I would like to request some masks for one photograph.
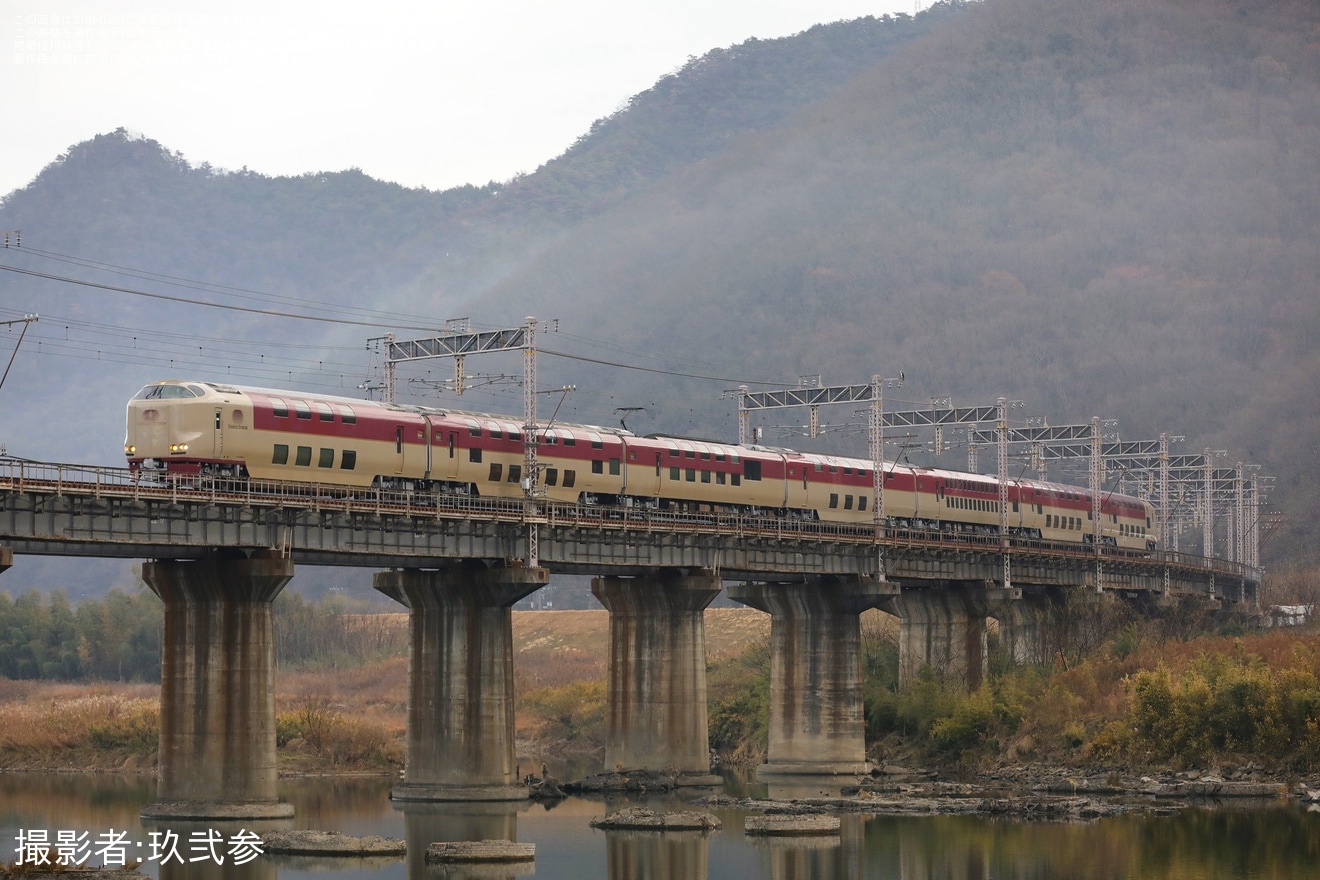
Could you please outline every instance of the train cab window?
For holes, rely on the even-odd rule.
[[[486,429],[490,438],[495,439],[503,439],[503,433],[498,423],[489,420],[486,424]]]
[[[707,484],[711,483],[711,472],[707,470],[701,470],[701,482]]]
[[[693,468],[687,468],[685,471],[685,478],[687,482],[696,482],[696,470]]]
[[[556,486],[558,482],[559,470],[552,467],[545,470],[545,486]]]
[[[868,504],[868,496],[862,495],[858,497],[858,505],[857,509],[860,511],[866,511]]]
[[[511,464],[509,467],[507,481],[511,483],[519,483],[521,479],[522,466],[517,464]]]
[[[575,470],[569,469],[564,470],[563,487],[566,488],[573,488],[575,484]]]
[[[356,465],[356,451],[352,450],[343,450],[341,457],[340,469],[345,470],[354,470]]]
[[[333,468],[334,464],[334,450],[330,448],[322,448],[319,450],[318,465],[319,468]]]
[[[295,465],[302,467],[309,467],[311,463],[311,457],[312,449],[308,446],[297,446],[296,453]]]
[[[480,463],[482,460],[482,450],[478,447],[471,447],[469,450],[469,461],[473,463]]]
[[[746,461],[744,465],[744,475],[748,481],[760,481],[762,477],[762,462],[758,461]]]
[[[272,464],[281,465],[288,465],[289,448],[287,444],[275,444],[273,452]]]
[[[469,419],[467,422],[470,436],[477,437],[482,436],[482,429],[477,421]]]
[[[195,396],[200,397],[204,397],[206,393],[204,388],[196,385],[189,385],[188,388]]]
[[[844,510],[851,510],[853,507],[853,495],[844,495]]]
[[[356,414],[352,408],[341,404],[340,409],[341,423],[345,425],[357,424]]]
[[[287,402],[280,398],[271,398],[271,403],[274,417],[288,418],[289,412]]]
[[[838,493],[830,493],[829,500],[829,509],[837,509],[838,505],[839,499]]]
[[[333,411],[329,405],[323,402],[317,402],[315,406],[317,413],[318,421],[325,421],[334,422],[334,415]]]
[[[670,477],[671,481],[679,481],[681,477],[681,469],[677,467],[670,467]]]
[[[311,420],[311,410],[307,402],[299,400],[294,400],[293,403],[296,413],[297,418],[301,420]]]
[[[621,463],[619,458],[609,458],[609,474],[615,476],[620,475],[620,471]]]
[[[500,482],[503,477],[503,466],[499,463],[491,462],[489,469],[488,480],[492,482]]]

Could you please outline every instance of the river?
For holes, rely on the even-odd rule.
[[[141,856],[143,872],[161,878],[228,878],[348,880],[363,878],[504,878],[532,876],[540,880],[837,880],[892,878],[931,880],[1168,878],[1289,880],[1320,877],[1320,813],[1290,802],[1223,803],[1186,808],[1165,815],[1137,812],[1085,823],[1033,823],[964,816],[911,817],[844,814],[839,836],[765,841],[743,835],[743,811],[722,808],[708,810],[722,820],[722,829],[708,833],[602,832],[589,827],[590,820],[627,805],[690,809],[679,799],[571,798],[557,804],[486,804],[395,806],[388,800],[388,780],[352,778],[289,779],[280,781],[280,797],[295,805],[295,818],[278,823],[173,823],[162,827],[139,818],[141,808],[154,800],[154,780],[144,776],[0,773],[0,827],[5,863],[13,863],[21,840],[84,840],[89,865],[99,842],[131,863]],[[201,842],[214,830],[221,856],[247,831],[291,827],[406,838],[411,855],[406,859],[336,860],[249,854],[251,861],[235,866],[233,854],[220,866]],[[442,869],[424,864],[418,855],[434,840],[506,838],[536,844],[535,865]],[[177,833],[179,860],[152,860],[151,840],[166,841],[168,830]],[[725,788],[735,794],[759,794],[755,786],[731,778]],[[121,844],[109,846],[111,832],[123,835]]]

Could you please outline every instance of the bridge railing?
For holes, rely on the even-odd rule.
[[[443,519],[473,519],[510,522],[526,522],[528,514],[523,499],[495,498],[461,493],[442,493],[230,478],[165,478],[162,474],[118,468],[30,461],[0,457],[0,490],[103,497],[272,508],[285,507]],[[644,506],[582,505],[540,499],[533,520],[554,527],[587,527],[609,530],[700,533],[775,539],[810,539],[855,544],[877,543],[873,524],[828,522],[782,516],[663,510]],[[882,531],[880,544],[895,548],[948,548],[951,544],[995,554],[1006,551],[1014,555],[1096,559],[1094,546],[1010,536],[1007,540],[994,532],[950,532],[891,526]],[[1149,567],[1152,563],[1176,569],[1209,570],[1229,577],[1259,579],[1259,571],[1238,563],[1171,551],[1138,551],[1103,546],[1099,559],[1106,564],[1132,561]]]

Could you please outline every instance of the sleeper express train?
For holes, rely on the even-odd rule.
[[[360,487],[390,488],[523,499],[524,428],[512,417],[196,381],[166,380],[146,386],[128,403],[125,451],[130,468],[154,479],[192,483],[218,477]],[[671,511],[738,512],[864,525],[874,521],[872,462],[761,446],[743,446],[660,435],[639,436],[622,429],[557,423],[537,428],[539,485],[549,500],[588,505],[641,507]],[[995,477],[886,462],[883,478],[885,519],[893,527],[994,534],[999,528],[999,488]],[[1050,541],[1085,543],[1093,540],[1092,499],[1089,490],[1060,483],[1013,480],[1008,487],[1010,533]],[[1142,499],[1108,492],[1101,498],[1101,542],[1135,550],[1154,550],[1153,508]]]

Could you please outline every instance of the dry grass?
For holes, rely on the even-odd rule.
[[[159,686],[150,684],[106,683],[65,683],[0,679],[0,766],[10,768],[147,769],[154,765],[159,732]],[[280,763],[285,772],[396,768],[402,765],[408,694],[408,659],[395,657],[361,666],[277,672],[274,679]],[[515,612],[513,616],[514,689],[524,706],[557,705],[556,696],[582,686],[599,690],[607,676],[609,617],[604,611]],[[750,642],[767,638],[770,617],[749,609],[707,609],[705,621],[708,660],[736,655]],[[406,632],[407,614],[373,615],[373,628]],[[534,709],[519,714],[518,730],[535,734],[548,721]]]

